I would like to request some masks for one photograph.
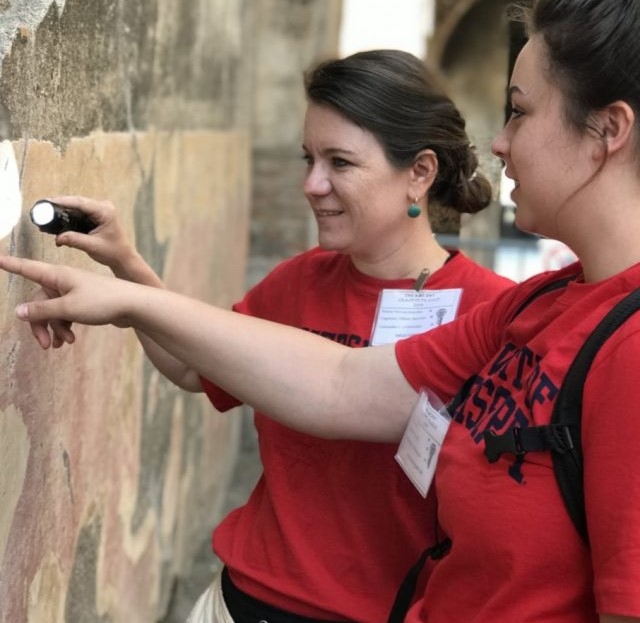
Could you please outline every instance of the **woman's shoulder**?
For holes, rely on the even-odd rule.
[[[248,290],[242,300],[234,305],[234,309],[239,312],[264,318],[275,319],[274,314],[278,314],[284,309],[290,309],[292,301],[299,301],[311,292],[315,291],[328,280],[335,279],[336,269],[332,269],[340,260],[340,255],[333,253],[327,252],[314,248],[282,260],[271,269]]]
[[[447,263],[441,277],[458,284],[463,288],[467,298],[472,298],[477,302],[490,299],[516,285],[514,281],[477,262],[458,250],[450,251],[451,257]]]

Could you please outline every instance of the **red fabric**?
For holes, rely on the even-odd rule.
[[[640,423],[636,391],[640,366],[640,313],[633,316],[606,342],[595,359],[586,382],[582,415],[586,506],[592,551],[582,542],[569,517],[556,484],[549,453],[529,453],[522,463],[511,454],[490,465],[484,456],[483,430],[503,432],[509,427],[548,424],[556,395],[567,369],[588,334],[615,303],[640,283],[640,264],[615,277],[596,284],[575,283],[534,300],[509,326],[507,322],[533,289],[564,274],[580,273],[578,264],[554,274],[536,277],[502,296],[492,305],[481,306],[456,323],[398,343],[395,354],[405,375],[416,389],[425,384],[447,400],[462,380],[479,371],[469,397],[455,413],[439,459],[435,480],[439,521],[454,542],[451,554],[440,562],[432,573],[422,602],[415,605],[406,621],[429,623],[519,621],[553,623],[597,623],[599,613],[640,617],[640,471],[635,463],[640,442]]]
[[[214,550],[229,568],[232,579],[239,588],[254,597],[281,608],[309,617],[377,623],[385,622],[399,584],[425,547],[433,543],[435,514],[433,499],[423,500],[394,461],[397,445],[323,440],[290,430],[257,413],[255,417],[264,472],[246,505],[232,512],[213,533]],[[413,280],[385,281],[364,276],[354,269],[348,257],[315,249],[282,263],[235,307],[236,311],[311,330],[356,348],[368,345],[380,288],[412,288]],[[427,287],[434,289],[464,287],[460,313],[513,284],[474,263],[458,252],[428,280]],[[235,405],[237,401],[204,379],[203,386],[216,408],[223,410]]]

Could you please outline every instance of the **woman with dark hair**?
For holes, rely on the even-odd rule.
[[[445,321],[498,294],[513,283],[472,262],[461,253],[444,249],[434,238],[428,218],[429,206],[436,204],[469,214],[483,209],[491,199],[491,185],[477,170],[477,158],[466,133],[464,120],[421,61],[410,54],[393,50],[376,50],[324,62],[305,74],[307,103],[302,150],[307,169],[303,188],[317,223],[319,246],[282,263],[233,307],[236,312],[300,328],[351,347],[366,347],[377,334],[376,313],[381,292],[412,292],[411,305],[421,305],[439,322],[436,309],[426,309],[433,297],[448,296]],[[226,517],[213,533],[213,548],[225,565],[223,574],[203,597],[189,621],[215,620],[208,610],[218,610],[217,618],[237,621],[358,621],[362,623],[384,623],[400,582],[421,551],[435,541],[436,512],[433,495],[425,502],[394,460],[397,444],[319,439],[274,422],[262,408],[254,414],[264,472],[246,504]],[[111,205],[82,198],[58,198],[54,201],[86,211],[99,225],[90,235],[68,232],[57,236],[57,244],[82,249],[125,279],[154,286],[163,284],[129,243]],[[240,404],[243,398],[227,392],[179,358],[172,357],[148,336],[138,333],[143,346],[156,367],[177,384],[190,391],[206,391],[216,408],[223,411]],[[405,336],[417,328],[399,326]],[[402,311],[412,317],[414,308]]]

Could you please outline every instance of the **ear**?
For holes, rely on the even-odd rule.
[[[408,194],[411,199],[425,196],[435,180],[438,170],[438,160],[434,151],[430,149],[425,149],[417,154],[410,169]]]
[[[612,154],[619,151],[624,148],[634,148],[635,113],[627,102],[619,100],[610,104],[596,113],[596,122],[606,145],[607,154]]]

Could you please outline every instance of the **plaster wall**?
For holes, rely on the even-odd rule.
[[[0,242],[1,252],[107,272],[80,252],[55,246],[53,237],[41,233],[29,222],[28,211],[35,199],[60,194],[78,194],[113,200],[136,246],[172,289],[228,307],[244,290],[251,189],[251,107],[247,99],[253,80],[253,4],[235,0],[195,0],[186,4],[167,0],[69,0],[65,1],[0,0],[0,138],[12,141],[20,173],[23,215],[11,234]],[[33,288],[22,279],[0,274],[0,623],[154,622],[168,616],[177,579],[191,573],[192,561],[216,521],[237,452],[240,419],[215,412],[203,397],[180,392],[163,379],[145,359],[132,331],[106,327],[77,328],[77,344],[54,351],[41,352],[27,326],[15,320],[14,306],[29,296]]]

